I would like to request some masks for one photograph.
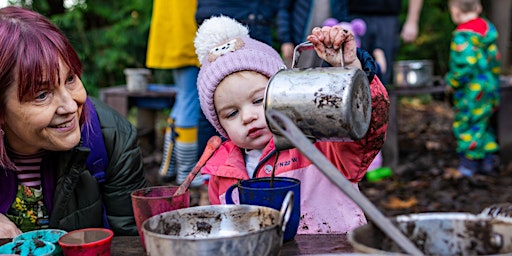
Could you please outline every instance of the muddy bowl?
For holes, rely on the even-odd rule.
[[[143,231],[147,255],[253,255],[278,255],[283,242],[284,229],[290,216],[293,200],[285,201],[287,207],[279,211],[269,207],[248,205],[221,205],[199,206],[171,211],[156,215],[143,222]]]
[[[466,213],[418,213],[420,214],[400,215],[392,218],[391,220],[396,226],[407,237],[426,255],[489,255],[512,254],[512,222],[510,219],[496,218]],[[383,232],[373,222],[368,223],[353,230],[348,233],[348,239],[353,247],[355,252],[371,254],[405,255],[398,245]]]

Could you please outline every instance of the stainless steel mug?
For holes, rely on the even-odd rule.
[[[366,133],[369,127],[371,112],[371,94],[368,79],[362,70],[354,67],[345,67],[342,60],[342,67],[294,68],[302,51],[314,49],[310,42],[305,42],[295,47],[292,68],[281,70],[271,77],[266,89],[264,103],[265,110],[271,109],[280,111],[290,118],[311,141],[348,141],[361,139]],[[274,135],[275,146],[278,150],[289,149],[294,147],[291,143],[269,124],[270,129]]]

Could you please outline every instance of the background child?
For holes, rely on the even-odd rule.
[[[246,28],[232,19],[225,17],[214,17],[204,22],[199,28],[195,41],[196,51],[202,65],[198,77],[198,90],[202,110],[207,118],[222,136],[227,139],[203,168],[201,173],[210,175],[209,188],[209,197],[211,205],[225,203],[225,191],[238,181],[258,177],[269,177],[274,170],[276,176],[298,178],[301,182],[301,220],[298,233],[345,233],[367,222],[364,214],[358,206],[333,184],[304,156],[296,149],[276,151],[272,134],[267,125],[264,110],[264,95],[269,78],[285,66],[279,54],[272,47],[250,38]],[[371,71],[376,67],[371,59],[363,62],[371,83],[372,105],[372,118],[369,130],[363,139],[353,142],[319,142],[314,144],[353,184],[354,188],[358,190],[358,183],[363,177],[369,165],[382,146],[387,126],[389,102],[386,91],[379,79]],[[313,43],[318,55],[333,66],[340,66],[339,48],[343,47],[343,57],[346,66],[362,67],[358,57],[365,59],[361,52],[357,53],[353,34],[339,27],[313,28],[313,34],[306,38]]]
[[[446,75],[445,79],[449,89],[453,91],[454,117],[453,130],[457,144],[457,151],[462,158],[458,169],[462,175],[470,176],[476,173],[493,174],[494,170],[494,154],[499,150],[495,134],[490,124],[491,117],[496,110],[499,103],[499,76],[500,70],[499,55],[496,41],[498,34],[493,24],[479,15],[483,9],[479,0],[449,0],[448,4],[452,20],[458,26],[453,33],[450,55],[449,71]]]

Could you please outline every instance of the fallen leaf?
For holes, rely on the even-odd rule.
[[[426,141],[426,145],[425,145],[427,150],[440,150],[442,147],[441,143],[436,141]]]
[[[396,197],[391,197],[389,201],[383,204],[385,208],[392,209],[407,209],[417,205],[418,201],[417,202],[416,198],[412,197],[406,200],[402,200]]]
[[[459,179],[463,176],[462,175],[456,168],[449,167],[447,168],[446,168],[444,173],[443,176],[444,179]]]

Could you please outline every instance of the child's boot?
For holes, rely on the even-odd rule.
[[[159,173],[160,176],[164,182],[171,182],[175,179],[177,174],[176,167],[176,157],[173,153],[174,149],[174,140],[176,136],[174,129],[173,121],[170,117],[168,120],[168,125],[165,132],[164,141],[162,161],[160,166]]]
[[[175,139],[174,152],[173,154],[176,155],[176,162],[177,176],[176,180],[178,184],[182,183],[195,166],[198,160],[197,155],[198,146],[197,139],[197,127],[184,128],[182,127],[176,127],[175,130],[177,135]],[[196,175],[196,176],[190,185],[190,187],[198,187],[203,184],[203,180],[200,173]]]
[[[464,176],[472,176],[480,169],[480,165],[479,161],[466,158],[465,156],[461,156],[460,159],[460,164],[458,168],[459,173],[460,173]]]
[[[486,154],[486,155],[483,160],[482,158],[481,168],[479,173],[490,176],[495,176],[498,174],[497,171],[498,161],[497,156],[496,156],[493,154]]]

